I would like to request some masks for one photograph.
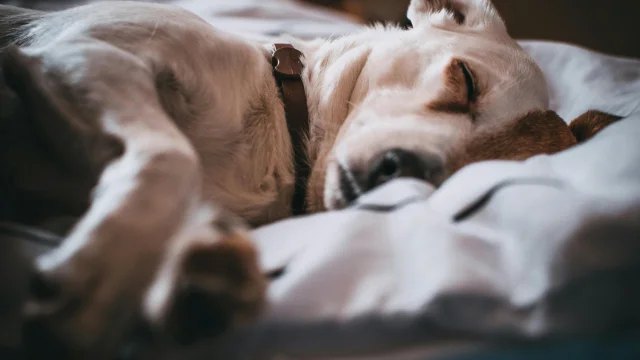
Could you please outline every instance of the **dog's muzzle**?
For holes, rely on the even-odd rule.
[[[398,178],[413,178],[425,181],[437,186],[441,183],[444,176],[444,170],[443,161],[438,157],[434,155],[428,155],[415,153],[407,150],[399,149],[393,149],[384,152],[376,157],[362,169],[342,166],[339,169],[340,182],[340,187],[344,200],[348,203],[352,203],[361,195],[385,183]]]

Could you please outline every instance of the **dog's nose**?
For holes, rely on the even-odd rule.
[[[414,178],[434,183],[440,176],[442,172],[442,161],[438,158],[434,156],[424,155],[419,155],[413,152],[401,149],[394,149],[386,152],[379,156],[372,164],[368,173],[365,191],[370,190],[387,182],[394,179],[403,177]]]
[[[442,161],[438,156],[419,154],[403,149],[393,149],[383,153],[372,161],[366,171],[360,173],[342,169],[341,180],[341,185],[345,199],[349,203],[353,201],[362,194],[385,183],[397,178],[415,178],[429,182],[434,185],[438,185],[442,178],[443,172],[443,165]]]

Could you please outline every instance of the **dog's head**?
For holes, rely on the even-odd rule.
[[[316,159],[310,182],[308,201],[313,210],[342,208],[366,191],[397,177],[413,177],[423,179],[437,186],[463,166],[473,162],[491,159],[521,160],[537,154],[558,152],[575,144],[576,139],[564,121],[548,108],[547,88],[542,71],[508,34],[502,20],[489,0],[412,0],[408,13],[414,27],[408,30],[390,29],[380,30],[373,36],[363,36],[352,41],[362,43],[349,49],[363,47],[367,49],[350,90],[348,111],[334,136],[325,136],[314,148]]]

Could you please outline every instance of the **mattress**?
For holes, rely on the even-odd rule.
[[[175,359],[402,359],[535,358],[553,359],[553,349],[564,349],[559,358],[608,353],[604,358],[640,358],[638,326],[640,322],[640,60],[608,56],[567,44],[527,41],[520,44],[536,60],[546,74],[553,109],[568,121],[593,108],[624,118],[584,144],[552,156],[537,156],[524,162],[488,161],[466,167],[436,190],[424,182],[400,179],[385,185],[343,211],[312,215],[284,221],[253,231],[264,271],[275,275],[268,290],[269,308],[261,323],[177,355]],[[336,36],[360,29],[361,24],[343,15],[286,0],[244,0],[228,1],[181,0],[173,2],[195,12],[216,26],[234,32],[279,36],[286,33],[306,38]]]

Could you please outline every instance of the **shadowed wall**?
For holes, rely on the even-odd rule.
[[[512,36],[519,39],[542,39],[569,42],[592,48],[603,52],[625,56],[640,57],[640,0],[492,0],[505,20]],[[359,14],[368,21],[386,21],[405,22],[404,13],[410,0],[305,0],[335,7],[340,7]]]

